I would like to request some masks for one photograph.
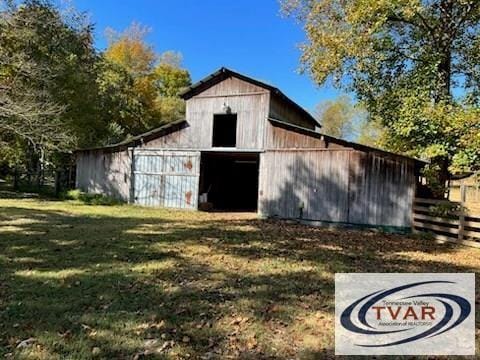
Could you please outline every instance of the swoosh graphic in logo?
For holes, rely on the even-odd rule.
[[[381,291],[377,291],[362,298],[353,303],[348,307],[344,311],[341,315],[340,320],[343,327],[353,332],[363,334],[370,335],[387,334],[401,332],[408,330],[408,329],[397,330],[389,331],[379,331],[364,329],[356,326],[351,320],[351,315],[355,308],[359,304],[363,301],[371,296],[376,294]],[[372,326],[367,323],[366,326],[373,328]]]
[[[408,298],[421,297],[436,297],[438,301],[442,301],[437,298],[443,298],[448,299],[455,302],[459,305],[461,311],[459,317],[451,326],[436,334],[431,336],[431,337],[439,335],[459,325],[467,318],[471,311],[471,306],[469,302],[464,298],[456,295],[437,293],[431,293],[429,294],[422,294],[408,297]]]
[[[399,292],[403,290],[428,284],[446,283],[451,284],[455,282],[447,281],[425,281],[404,285],[386,290],[380,290],[367,295],[349,305],[342,313],[340,319],[341,325],[348,330],[357,333],[367,335],[377,335],[398,333],[412,330],[412,328],[398,330],[384,331],[376,330],[376,328],[369,324],[366,318],[368,310],[379,301],[388,296]],[[426,293],[402,298],[403,299],[433,297],[445,306],[445,313],[443,318],[434,326],[422,333],[393,342],[382,344],[371,345],[361,344],[356,344],[357,346],[366,347],[385,347],[403,344],[429,337],[434,337],[452,329],[460,324],[467,318],[471,311],[471,306],[469,302],[462,297],[456,295],[440,293]],[[447,328],[443,328],[449,323],[453,316],[453,309],[451,305],[442,299],[446,299],[455,302],[460,308],[460,313],[458,319],[451,325]],[[352,320],[352,313],[358,305],[368,299],[358,312],[358,321],[366,327],[367,329],[355,325]]]

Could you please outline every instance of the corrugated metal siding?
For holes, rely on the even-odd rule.
[[[259,210],[262,216],[278,216],[284,218],[299,218],[301,206],[303,210],[302,218],[311,220],[354,223],[359,224],[397,226],[410,226],[411,202],[413,198],[414,180],[413,164],[406,161],[388,159],[372,154],[348,150],[318,150],[301,151],[287,150],[267,151],[261,155],[260,165]]]
[[[100,193],[106,195],[125,201],[129,200],[131,180],[131,156],[129,151],[111,152],[111,153],[98,150],[96,151],[87,151],[78,153],[76,160],[76,187],[88,193]]]
[[[175,208],[196,209],[198,200],[198,190],[200,167],[200,152],[149,150],[136,149],[134,152],[134,202],[139,205]]]

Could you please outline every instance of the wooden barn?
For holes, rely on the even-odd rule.
[[[234,211],[242,210],[255,211],[262,217],[297,218],[309,221],[400,227],[410,227],[413,201],[417,176],[423,163],[415,159],[334,138],[321,134],[319,124],[310,114],[286,96],[277,88],[225,68],[221,69],[188,88],[182,95],[186,102],[186,120],[177,121],[117,144],[76,152],[76,186],[86,192],[105,194],[138,205],[176,208],[197,209],[207,204],[217,210]]]

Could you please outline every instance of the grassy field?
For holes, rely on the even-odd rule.
[[[371,232],[335,231],[269,221],[260,221],[250,214],[229,214],[171,211],[122,206],[88,206],[73,202],[5,198],[0,200],[0,357],[43,359],[67,358],[76,359],[105,358],[135,359],[150,358],[251,359],[334,358],[334,272],[480,272],[480,250],[446,245],[434,245],[431,241]],[[480,318],[477,310],[477,339]]]

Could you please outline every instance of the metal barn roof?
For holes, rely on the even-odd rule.
[[[162,126],[153,129],[149,131],[126,139],[120,142],[103,146],[82,149],[76,150],[79,151],[107,150],[112,150],[114,151],[123,148],[134,147],[142,144],[157,138],[182,129],[187,126],[187,121],[183,119],[168,123]]]

